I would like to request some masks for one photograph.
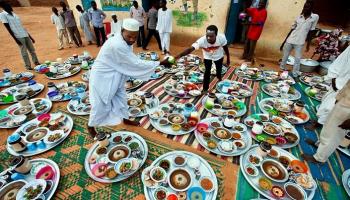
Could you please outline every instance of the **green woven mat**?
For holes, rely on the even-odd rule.
[[[60,169],[61,175],[59,185],[55,195],[52,199],[98,199],[102,200],[109,199],[144,199],[142,182],[140,178],[142,170],[147,166],[148,166],[159,156],[175,149],[168,145],[158,144],[146,138],[149,150],[148,157],[143,168],[128,179],[118,183],[108,184],[104,184],[96,182],[89,177],[85,171],[83,164],[88,150],[92,146],[93,141],[89,135],[88,137],[86,126],[87,120],[81,117],[72,116],[74,121],[74,127],[69,137],[54,149],[40,155],[34,157],[37,158],[47,158],[56,162]],[[218,193],[218,199],[222,199],[223,191],[223,183],[224,175],[221,169],[224,165],[224,162],[217,161],[206,158],[217,176],[219,188]],[[0,147],[0,169],[1,171],[5,169],[9,166],[9,161],[12,157],[6,150],[6,145],[2,144]],[[113,131],[113,130],[106,128],[106,131]]]

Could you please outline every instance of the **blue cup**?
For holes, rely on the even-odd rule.
[[[19,173],[14,173],[11,175],[11,179],[14,181],[18,180],[25,179],[25,176]]]
[[[46,147],[46,145],[44,141],[42,140],[40,141],[36,143],[38,144],[36,144],[38,148],[43,149],[47,148]]]
[[[33,151],[37,150],[37,147],[35,143],[29,143],[27,146],[27,147],[29,151]]]

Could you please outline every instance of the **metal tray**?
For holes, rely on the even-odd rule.
[[[264,78],[264,76],[262,70],[258,69],[259,73],[260,71],[260,75],[256,78],[252,78],[245,74],[245,72],[244,72],[238,68],[236,68],[234,72],[237,76],[247,80],[258,81],[263,80]],[[258,68],[248,68],[245,70],[249,71],[248,70],[256,69]]]
[[[298,132],[293,125],[292,125],[287,121],[281,118],[280,119],[282,120],[281,124],[285,124],[287,128],[288,126],[290,130],[289,132],[291,132],[295,134],[298,138],[295,143],[290,144],[292,143],[288,143],[281,145],[277,145],[279,144],[273,145],[279,147],[283,149],[291,148],[299,144],[300,138]],[[269,122],[274,123],[270,120],[272,119],[266,114],[253,114],[244,119],[244,123],[246,124],[248,128],[247,131],[251,136],[254,140],[259,142],[256,137],[251,131],[251,127],[248,125],[247,125],[246,121],[250,119],[255,119],[251,116],[256,115],[264,115],[268,117],[269,117]],[[276,138],[272,136],[265,133],[263,133],[261,134],[269,137]],[[255,120],[253,121],[257,121],[259,120]]]
[[[208,97],[208,95],[206,95],[202,100],[202,104],[205,109],[206,110],[211,113],[218,116],[226,115],[228,113],[226,112],[233,109],[219,109],[219,111],[217,111],[214,109],[207,109],[205,106],[205,102],[207,101]],[[245,104],[241,101],[237,99],[239,101],[244,104],[244,108],[240,110],[238,110],[237,115],[236,113],[235,117],[240,117],[244,115],[247,111],[247,108]],[[233,95],[217,93],[215,94],[218,98],[225,97],[227,98]],[[235,111],[237,111],[236,109]]]
[[[153,105],[148,105],[144,104],[144,109],[141,109],[141,112],[137,115],[132,115],[129,111],[129,116],[137,118],[138,117],[143,117],[149,114],[151,110],[157,108],[159,105],[159,98],[157,96],[153,96]],[[134,95],[143,96],[145,92],[143,91],[135,91],[137,92],[129,93],[127,96],[128,101]],[[131,108],[130,106],[129,109]]]
[[[51,166],[56,173],[53,179],[49,179],[53,181],[53,184],[49,192],[48,192],[44,195],[46,200],[50,200],[53,196],[54,195],[59,183],[60,177],[60,171],[58,165],[54,161],[47,159],[40,158],[38,159],[33,159],[28,161],[31,162],[33,166],[31,172],[23,176],[25,177],[24,181],[25,181],[28,183],[36,179],[35,176],[35,172],[33,168],[36,166],[40,166],[47,165]],[[9,169],[6,170],[0,173],[1,174],[9,170]],[[12,182],[11,180],[10,184]],[[0,192],[2,190],[1,188]]]
[[[325,92],[322,96],[322,97],[313,96],[309,95],[309,90],[312,88],[310,87],[306,87],[304,91],[307,96],[317,101],[322,101],[323,97],[327,94]]]
[[[216,174],[206,160],[196,154],[190,152],[184,151],[173,151],[168,153],[167,153],[160,156],[150,165],[150,167],[154,167],[158,166],[161,160],[165,160],[165,159],[171,162],[168,172],[176,168],[178,168],[172,161],[173,161],[175,157],[179,155],[184,156],[188,159],[189,158],[195,158],[199,159],[200,163],[200,167],[197,169],[201,172],[201,177],[209,177],[212,181],[214,185],[214,190],[209,193],[207,191],[205,200],[212,200],[216,199],[218,191],[218,186]],[[154,197],[154,193],[157,188],[148,188],[144,183],[144,188],[143,186],[145,196],[147,200],[151,200],[155,199]],[[194,173],[191,173],[192,185],[191,187],[197,186],[200,187],[199,181],[196,179]],[[189,172],[193,172],[195,171],[186,164],[185,166],[180,167],[180,168],[184,168],[188,170]],[[167,189],[169,193],[176,193],[169,187],[171,186],[167,186],[166,189]],[[144,180],[145,170],[144,170],[141,177],[142,181]]]
[[[88,115],[89,115],[91,110],[91,106],[90,102],[85,102],[85,103],[83,102],[87,100],[85,99],[89,99],[89,93],[87,92],[83,98],[78,100],[75,100],[71,99],[67,105],[67,110],[71,113],[75,115],[83,116]],[[77,108],[74,108],[74,104],[78,104],[75,107]],[[90,109],[87,111],[83,110],[85,109]]]
[[[245,144],[245,147],[241,149],[237,149],[237,148],[230,152],[226,152],[222,150],[220,150],[219,143],[219,139],[215,138],[217,137],[212,136],[211,139],[212,140],[216,141],[217,145],[218,146],[214,149],[210,149],[207,145],[207,141],[203,138],[203,135],[196,130],[195,131],[195,136],[199,143],[207,150],[218,155],[227,156],[237,156],[242,154],[249,150],[250,146],[252,145],[252,141],[251,137],[247,131],[240,131],[236,131],[232,129],[227,129],[231,132],[240,132],[241,136],[241,140],[243,140]],[[207,123],[209,124],[209,128],[208,130],[212,133],[214,129],[210,126],[210,123],[214,121],[219,122],[222,126],[222,119],[218,117],[210,117],[212,118],[207,118],[202,120],[201,123]],[[233,126],[239,125],[243,126],[246,130],[246,126],[243,124],[236,122],[237,123]],[[234,140],[235,139],[231,139],[227,141],[233,142]]]
[[[33,73],[29,72],[21,72],[19,73],[11,75],[14,76],[12,75],[20,76],[20,78],[25,77],[26,77],[29,79],[24,81],[23,80],[17,81],[19,82],[12,83],[8,80],[9,81],[5,84],[3,84],[3,79],[4,81],[5,77],[0,77],[0,87],[8,87],[20,84],[27,82],[32,79],[34,78],[34,77]]]
[[[180,96],[176,93],[174,93],[171,91],[169,91],[173,89],[177,91],[178,91],[178,90],[174,88],[170,89],[167,89],[166,86],[174,86],[168,82],[170,81],[167,81],[167,82],[163,84],[163,88],[166,93],[171,96],[184,99],[188,99],[196,97],[196,96],[190,94],[190,90],[189,92],[185,92],[185,95],[184,96]],[[196,84],[195,86],[196,88],[192,90],[195,91],[195,90],[199,91],[199,88]],[[183,84],[195,84],[190,82],[189,82],[185,81],[187,82],[183,82]]]
[[[70,72],[68,75],[68,73],[60,75],[56,77],[50,77],[45,74],[48,79],[53,80],[57,80],[62,79],[73,76],[80,72],[81,71],[81,67],[79,66],[73,66],[75,67],[73,73]]]
[[[99,178],[93,175],[91,168],[94,164],[90,164],[89,161],[90,155],[91,157],[97,148],[98,148],[99,144],[95,143],[89,150],[85,157],[84,166],[85,170],[89,176],[91,178],[96,181],[104,183],[113,183],[122,181],[130,177],[140,169],[145,162],[147,158],[148,154],[148,148],[147,144],[143,138],[136,133],[127,131],[119,131],[111,134],[111,136],[109,139],[110,144],[107,148],[107,152],[116,145],[121,144],[127,145],[127,144],[132,142],[136,142],[138,143],[141,150],[142,157],[141,155],[138,159],[139,163],[139,165],[138,169],[131,173],[126,175],[122,175],[118,174],[117,178],[112,179],[104,178]],[[118,135],[119,135],[123,137],[123,139],[128,136],[132,136],[132,140],[126,143],[126,142],[117,143],[119,144],[113,142],[113,138]],[[106,161],[106,156],[100,156],[98,160],[102,160],[102,162]],[[111,163],[108,163],[109,168],[115,165]],[[137,158],[136,156],[132,155],[132,152],[128,158],[132,157]]]
[[[6,143],[6,148],[8,152],[12,155],[17,156],[21,155],[26,157],[31,156],[37,155],[45,152],[50,150],[58,145],[64,141],[68,136],[72,130],[73,126],[73,120],[69,115],[62,113],[62,114],[66,116],[65,122],[65,126],[68,128],[66,132],[63,133],[63,137],[59,140],[57,142],[53,143],[50,144],[46,143],[46,148],[42,149],[38,148],[34,151],[30,151],[27,149],[21,152],[17,152],[13,150],[11,146],[9,144],[7,140]],[[25,135],[26,135],[23,130],[26,126],[33,123],[38,125],[40,123],[38,120],[38,118],[36,118],[32,120],[27,122],[24,124],[13,133],[18,133],[22,132]],[[59,113],[50,113],[51,117],[53,116],[57,117],[61,112],[57,112]],[[49,131],[47,135],[45,136],[47,137],[52,131]],[[25,137],[24,136],[20,136],[23,137]]]
[[[344,170],[342,177],[342,183],[345,190],[349,197],[350,197],[350,186],[349,188],[350,179],[349,181],[350,175],[350,169],[349,169],[345,171]]]
[[[310,77],[310,81],[306,81],[308,76],[306,75],[310,75],[310,74],[304,73],[299,77],[299,80],[304,84],[310,86],[320,83],[324,83],[323,78],[320,76],[311,74],[311,76]]]
[[[80,81],[69,81],[67,82],[63,82],[55,84],[58,89],[59,87],[59,91],[62,88],[67,88],[65,92],[63,93],[58,93],[60,94],[56,96],[51,98],[47,95],[47,98],[54,102],[61,102],[70,100],[73,98],[69,95],[70,96],[65,96],[63,95],[69,93],[69,90],[75,91],[77,87],[78,86],[74,85],[68,86],[68,83],[79,83],[80,86],[81,84],[86,91],[88,87],[88,84],[84,82]],[[68,89],[69,88],[71,89]]]
[[[262,172],[260,168],[261,167],[255,167],[258,169],[259,173],[258,177],[253,177],[246,173],[245,168],[248,165],[250,165],[248,156],[253,154],[254,155],[258,154],[257,153],[257,149],[260,147],[256,144],[255,144],[245,154],[240,157],[240,165],[241,171],[245,178],[252,187],[258,192],[265,197],[272,200],[279,200],[273,196],[272,195],[270,191],[265,191],[259,188],[258,181],[260,177],[265,177]],[[298,160],[296,157],[287,151],[277,147],[273,147],[275,150],[279,152],[281,156],[285,156],[289,158],[291,160]],[[315,187],[310,190],[305,190],[307,194],[307,199],[310,200],[314,197],[317,186],[317,183]],[[288,181],[281,183],[275,182],[271,180],[271,181],[273,185],[277,185],[283,188],[284,183],[288,182]],[[284,197],[285,200],[290,199],[286,193]],[[309,169],[307,173],[311,176],[312,176]]]
[[[278,94],[274,94],[267,90],[267,87],[270,86],[277,86],[275,87],[279,88],[278,84],[272,83],[267,83],[269,84],[265,84],[261,86],[261,88],[263,91],[265,93],[270,96],[277,98],[282,98],[281,95],[280,90]],[[299,99],[301,98],[301,94],[298,90],[294,89],[295,93],[294,95],[292,94],[288,94],[288,98],[286,98],[286,99],[294,101]]]
[[[226,80],[222,80],[224,81],[219,82],[216,87],[216,90],[221,93],[225,93],[222,90],[222,84],[225,82],[229,82],[231,86],[230,87],[233,85],[238,85],[240,89],[241,88],[242,88],[247,91],[245,95],[243,94],[235,95],[231,95],[236,97],[239,98],[246,98],[252,96],[254,92],[253,89],[246,84],[236,81]]]
[[[288,78],[284,80],[280,78],[277,71],[269,70],[265,70],[263,71],[264,77],[264,81],[269,83],[273,81],[271,80],[266,79],[269,77],[267,76],[270,76],[274,74],[278,76],[279,77],[277,81],[284,81],[288,83],[290,85],[294,85],[296,83],[293,77],[289,75],[288,74]]]
[[[18,102],[15,98],[16,95],[20,94],[19,90],[31,87],[26,83],[22,83],[5,89],[0,92],[0,96],[2,94],[6,94],[8,93],[13,95],[14,97],[14,101],[8,103],[0,102],[0,105],[11,104]],[[39,90],[33,94],[28,97],[29,98],[31,98],[37,95],[43,91],[44,89],[44,85],[39,83],[36,84],[40,87],[40,90]]]

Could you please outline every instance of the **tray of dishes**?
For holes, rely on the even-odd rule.
[[[49,71],[45,73],[46,77],[49,79],[55,80],[60,79],[66,78],[74,75],[80,72],[81,68],[81,67],[77,65],[65,64],[54,64],[49,67],[50,69]]]
[[[264,76],[263,71],[257,68],[251,68],[245,67],[247,68],[236,68],[235,73],[237,76],[248,80],[259,81],[264,79]]]
[[[144,192],[147,200],[151,200],[180,199],[212,200],[216,199],[218,191],[218,186],[216,174],[206,160],[196,154],[185,151],[173,151],[168,153],[167,153],[160,156],[148,167],[143,170],[141,177],[144,187]]]
[[[304,104],[299,102],[295,103],[292,101],[286,99],[272,98],[264,98],[266,99],[262,99],[259,103],[259,107],[262,112],[265,113],[276,116],[278,116],[286,120],[292,124],[303,124],[309,121],[310,117],[309,113],[306,109]]]
[[[244,153],[249,149],[252,144],[252,140],[251,137],[247,131],[247,127],[242,123],[236,122],[231,123],[231,127],[225,127],[224,124],[223,119],[219,117],[210,117],[202,120],[197,126],[195,132],[195,136],[198,141],[203,147],[209,151],[218,155],[227,156],[236,156],[240,155]]]
[[[217,91],[224,94],[230,94],[238,98],[245,98],[249,97],[253,95],[253,91],[251,87],[250,87],[246,84],[236,81],[226,80],[222,80],[224,81],[219,82],[216,87]]]
[[[344,171],[342,175],[342,183],[345,190],[349,197],[350,197],[350,169],[349,169],[345,171]]]
[[[265,70],[264,72],[263,70],[264,77],[264,81],[267,82],[272,82],[283,81],[290,85],[294,85],[295,83],[295,81],[293,77],[289,75],[285,77],[282,76],[284,75],[279,72],[271,70]]]
[[[191,70],[189,71],[182,71],[175,74],[175,78],[176,76],[178,80],[183,80],[192,83],[198,84],[203,82],[204,78],[204,74],[196,71]]]
[[[50,111],[52,106],[52,102],[50,100],[42,98],[36,98],[28,101],[24,101],[21,105],[21,103],[17,103],[8,107],[2,111],[5,114],[1,114],[0,119],[0,128],[13,128],[21,126],[22,124],[26,122],[29,118],[41,115]]]
[[[157,108],[159,105],[159,99],[153,94],[148,92],[140,91],[135,91],[137,92],[129,93],[127,96],[127,100],[129,116],[132,117],[143,117],[149,114],[151,110]]]
[[[34,81],[33,80],[33,84],[25,83],[19,84],[5,89],[0,92],[0,105],[9,104],[15,103],[18,102],[17,97],[22,96],[26,96],[29,98],[33,97],[37,95],[43,91],[44,87],[44,85],[37,83]]]
[[[68,57],[66,61],[63,63],[74,65],[78,65],[82,64],[83,61],[87,61],[90,64],[92,64],[94,60],[93,57],[90,56],[88,52],[84,52],[84,53],[80,55],[76,54],[71,55],[73,56]]]
[[[75,115],[83,116],[85,115],[89,115],[91,110],[91,106],[89,98],[89,94],[88,92],[81,98],[75,98],[71,99],[67,105],[67,110],[71,113]]]
[[[155,69],[155,72],[151,75],[150,80],[155,80],[163,77],[165,73],[164,70],[165,68],[164,67],[160,65],[161,66],[157,66]]]
[[[261,88],[265,94],[266,93],[268,95],[273,97],[286,99],[291,100],[297,100],[301,98],[301,93],[293,87],[283,82],[279,82],[277,83],[270,83],[262,85]]]
[[[88,84],[84,82],[80,81],[70,81],[66,82],[58,83],[54,84],[52,91],[50,88],[47,94],[47,98],[54,102],[66,101],[70,100],[74,97],[79,95],[87,90]]]
[[[153,127],[159,131],[171,135],[182,135],[187,134],[195,130],[197,124],[199,120],[198,113],[196,107],[192,103],[188,103],[184,104],[180,103],[169,102],[164,104],[159,105],[157,108],[151,110],[149,115],[150,117],[150,121]]]
[[[137,54],[140,59],[145,60],[151,61],[155,61],[159,60],[159,56],[156,52],[150,51],[152,52],[141,52]]]
[[[27,199],[48,200],[52,198],[58,186],[60,178],[60,171],[58,165],[54,161],[47,159],[35,159],[29,160],[28,158],[20,157],[16,157],[11,160],[9,168],[0,173],[0,199],[6,200],[19,199]]]
[[[316,182],[313,178],[309,168],[301,161],[289,152],[277,147],[273,147],[268,151],[262,148],[257,145],[253,145],[250,150],[240,157],[240,163],[241,170],[245,178],[254,189],[266,198],[274,200],[283,199],[306,199],[311,200],[314,196],[317,186]]]
[[[12,134],[7,138],[7,142],[6,147],[8,152],[13,155],[17,156],[22,155],[26,157],[40,154],[49,150],[53,148],[58,145],[64,141],[71,131],[73,127],[73,122],[72,118],[68,115],[61,112],[56,113],[49,113],[43,114],[32,120],[27,122],[20,127]]]
[[[140,86],[145,82],[139,79],[134,79],[130,78],[130,79],[126,81],[125,85],[126,91],[128,91],[136,89],[140,87]]]
[[[84,163],[85,170],[87,173],[93,180],[104,183],[113,183],[122,181],[128,178],[138,171],[146,161],[148,153],[148,148],[146,142],[142,137],[135,133],[127,131],[119,131],[111,134],[99,133],[96,137],[96,142],[89,150],[86,156]]]
[[[184,69],[186,68],[182,65],[172,65],[171,67],[167,68],[166,68],[162,71],[167,74],[174,74],[178,72],[186,70]]]
[[[86,71],[81,75],[81,79],[86,82],[89,82],[89,79],[91,71],[89,70],[87,71]]]
[[[253,114],[244,119],[244,123],[248,128],[248,132],[254,140],[260,142],[264,141],[272,145],[277,146],[284,149],[293,147],[299,144],[300,137],[298,132],[292,124],[278,116],[271,116],[270,118],[268,114]]]
[[[321,84],[316,84],[312,86],[305,88],[304,92],[311,98],[317,100],[317,101],[321,101],[324,96],[325,96],[329,89],[329,86],[325,84],[319,83]]]
[[[182,57],[177,60],[177,64],[180,65],[187,66],[198,67],[201,62],[201,58],[198,56],[193,54],[189,54],[187,55]]]
[[[311,86],[317,84],[323,83],[326,84],[323,78],[323,77],[313,74],[309,73],[303,73],[299,76],[299,80],[303,83],[309,86]]]
[[[195,97],[201,95],[201,92],[196,84],[186,81],[180,80],[176,80],[170,79],[172,80],[169,80],[163,84],[163,87],[166,93],[172,96],[179,98],[183,98],[187,99]]]
[[[213,93],[208,93],[202,100],[202,104],[207,111],[215,115],[219,116],[228,115],[232,115],[235,117],[240,117],[244,115],[247,111],[247,108],[244,102],[229,94]]]
[[[221,73],[222,75],[226,73],[229,67],[227,65],[223,64],[222,67]],[[216,75],[216,66],[214,62],[213,63],[211,69],[211,75]],[[199,64],[199,69],[203,74],[205,71],[205,66],[206,65],[202,64],[200,66]]]
[[[11,74],[5,77],[0,77],[0,87],[7,87],[16,85],[27,82],[28,81],[32,79],[33,79],[34,76],[33,73],[29,72],[22,72],[15,74]]]

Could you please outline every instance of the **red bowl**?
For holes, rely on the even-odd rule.
[[[47,114],[43,114],[39,115],[37,119],[39,120],[37,121],[49,121],[51,117],[49,113],[45,113]]]
[[[51,166],[47,165],[46,166],[40,169],[35,176],[37,178],[35,179],[40,179],[49,180],[53,179],[55,175],[55,171],[54,170]]]
[[[203,133],[207,131],[209,127],[210,126],[206,123],[198,123],[197,126],[197,131],[201,133]]]

